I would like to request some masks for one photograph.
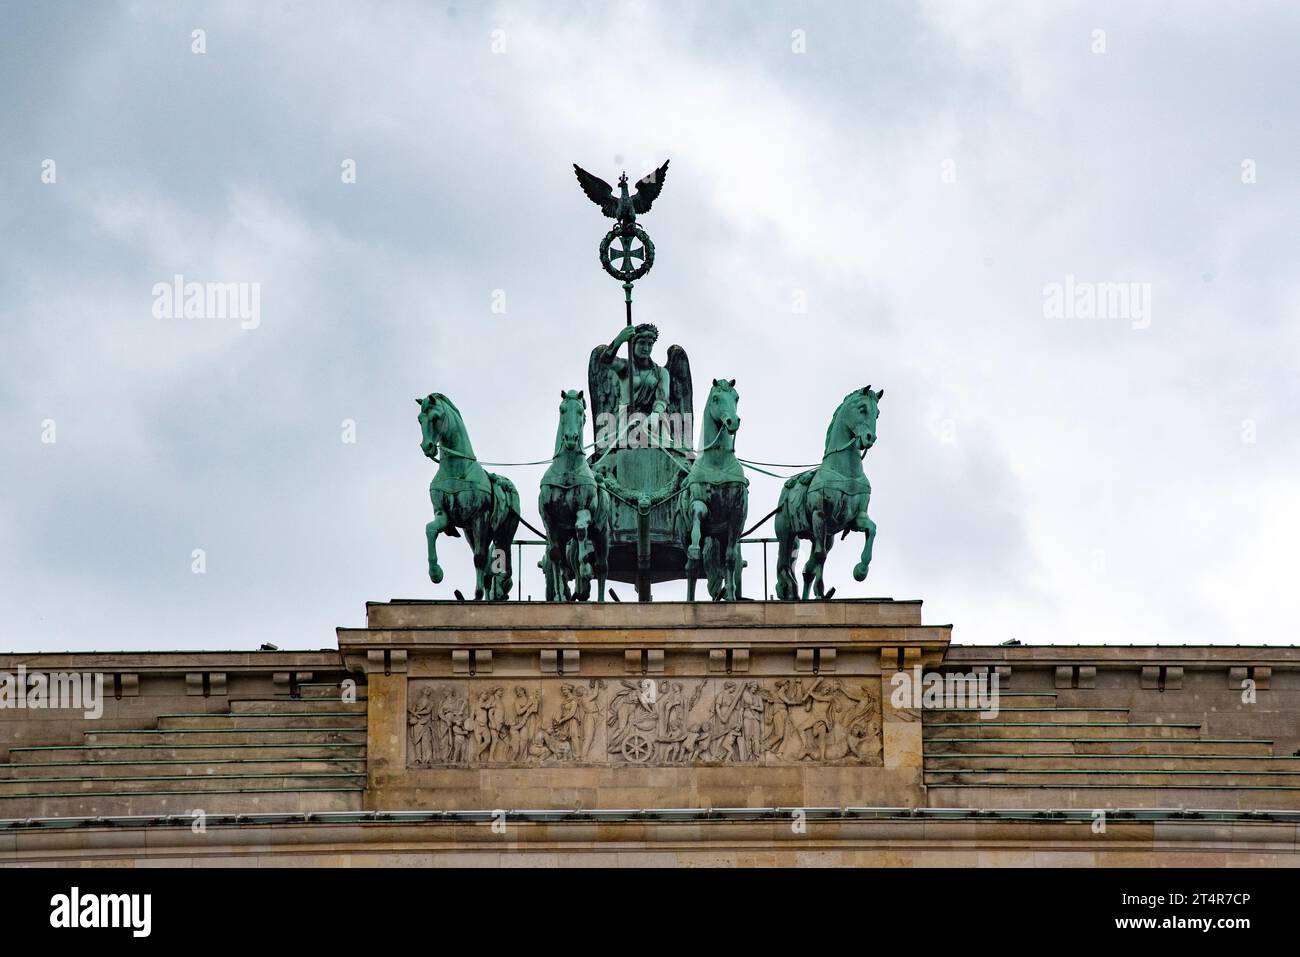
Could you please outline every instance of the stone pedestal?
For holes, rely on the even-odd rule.
[[[366,673],[369,699],[368,809],[442,809],[923,806],[920,715],[891,707],[889,677],[901,668],[938,665],[950,640],[951,626],[922,626],[919,602],[845,600],[829,602],[784,602],[605,604],[485,603],[395,601],[368,605],[366,629],[338,629],[339,646],[348,669]]]

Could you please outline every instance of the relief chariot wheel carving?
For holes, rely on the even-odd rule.
[[[652,742],[644,735],[637,731],[631,731],[622,743],[621,751],[626,760],[635,764],[643,764],[650,760],[653,752]]]

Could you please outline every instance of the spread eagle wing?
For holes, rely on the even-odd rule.
[[[632,198],[633,207],[638,215],[648,212],[653,202],[658,196],[661,190],[665,179],[669,161],[667,160],[659,168],[642,179],[638,181],[635,194]]]
[[[598,345],[592,351],[589,358],[588,381],[592,405],[593,438],[600,438],[603,429],[607,429],[611,419],[605,416],[617,417],[620,400],[619,380],[611,365],[600,362],[601,358],[608,345]],[[597,447],[593,452],[593,458],[605,450]],[[610,441],[607,437],[605,445]]]
[[[690,366],[686,352],[681,346],[674,344],[668,348],[666,367],[669,375],[669,398],[667,407],[668,411],[693,418],[693,390]],[[693,443],[693,435],[687,438]]]
[[[611,218],[615,217],[618,204],[618,200],[610,184],[574,164],[573,166],[578,182],[586,196],[599,206],[604,215]]]

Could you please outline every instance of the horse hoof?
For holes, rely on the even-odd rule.
[[[429,567],[429,575],[430,579],[433,584],[440,584],[443,579],[443,571],[439,565],[434,564]]]
[[[867,576],[867,565],[860,563],[854,566],[853,575],[854,579],[859,582],[864,581]]]

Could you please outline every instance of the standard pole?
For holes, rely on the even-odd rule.
[[[634,393],[634,355],[632,340],[628,340],[628,398],[629,416]],[[625,305],[626,323],[627,327],[632,327],[632,296],[633,284],[629,281],[625,281],[623,285],[625,293]]]
[[[651,600],[651,588],[649,578],[649,566],[650,562],[648,537],[649,533],[648,516],[638,514],[637,593],[639,602],[647,602]],[[633,341],[629,338],[628,347],[627,382],[629,417],[635,394],[635,363]],[[625,292],[625,304],[626,326],[632,327],[632,282],[626,281],[622,284]],[[644,554],[642,550],[643,544],[645,549]]]

